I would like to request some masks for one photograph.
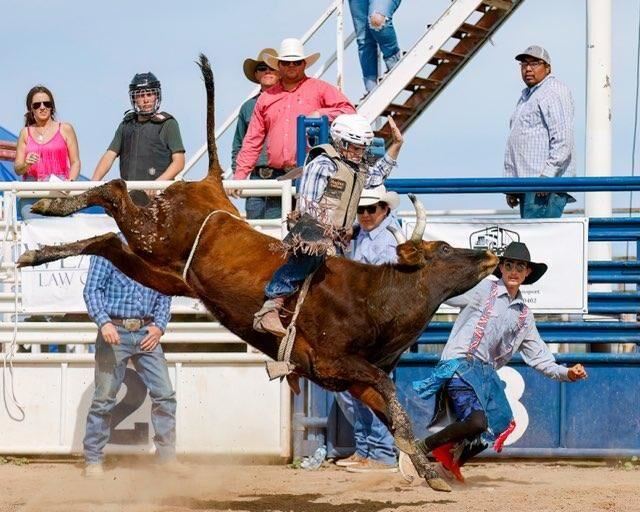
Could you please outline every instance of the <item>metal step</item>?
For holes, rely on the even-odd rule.
[[[358,106],[358,112],[378,127],[375,135],[385,137],[388,144],[390,135],[386,119],[379,117],[390,115],[403,133],[407,130],[470,59],[489,39],[506,19],[522,4],[523,0],[454,0],[441,17],[428,27],[418,42],[409,50],[392,70],[386,74],[381,82]],[[477,12],[483,13],[479,19]]]

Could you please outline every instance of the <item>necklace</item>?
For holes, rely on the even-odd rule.
[[[41,131],[37,126],[34,126],[34,130],[36,131],[37,135],[37,140],[41,142],[44,140],[45,135],[48,130],[48,123],[44,125],[44,126]]]

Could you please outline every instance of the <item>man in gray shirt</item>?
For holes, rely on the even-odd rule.
[[[413,382],[413,386],[423,400],[437,394],[435,420],[442,414],[448,397],[458,420],[418,443],[418,447],[426,453],[431,452],[436,459],[457,478],[462,481],[461,465],[492,443],[499,452],[507,437],[515,428],[513,415],[505,394],[503,385],[496,371],[503,366],[519,351],[527,364],[552,379],[571,382],[586,378],[587,374],[581,363],[569,368],[557,364],[552,354],[538,333],[533,314],[526,305],[519,290],[521,285],[535,283],[547,270],[547,264],[532,262],[529,251],[524,243],[514,241],[506,249],[495,272],[498,280],[485,279],[467,293],[449,300],[446,304],[462,307],[443,352],[440,361],[429,379]],[[401,472],[405,461],[401,460],[400,466]]]

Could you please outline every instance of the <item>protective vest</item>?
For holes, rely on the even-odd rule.
[[[122,147],[120,155],[120,174],[123,179],[133,181],[154,180],[165,171],[171,162],[172,152],[161,139],[160,134],[165,122],[173,117],[165,112],[157,113],[145,122],[138,122],[136,112],[129,112],[123,120],[122,139]]]
[[[357,207],[366,181],[367,171],[360,166],[357,171],[342,160],[333,146],[329,144],[325,144],[313,147],[306,158],[310,161],[322,154],[328,156],[337,165],[337,171],[329,180],[323,194],[318,202],[318,207],[324,212],[323,216],[326,222],[337,228],[351,227],[356,219]]]

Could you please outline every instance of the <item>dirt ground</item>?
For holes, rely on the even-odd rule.
[[[108,465],[104,480],[92,481],[82,478],[80,463],[32,462],[21,464],[19,460],[0,465],[0,511],[75,512],[189,512],[193,511],[308,512],[463,511],[483,512],[640,511],[640,468],[636,465],[623,467],[591,462],[532,463],[504,462],[479,463],[465,467],[467,485],[455,485],[452,493],[435,493],[423,483],[416,485],[408,484],[397,474],[355,474],[328,463],[314,472],[275,465],[232,465],[192,463],[193,475],[189,479],[168,478],[156,469],[134,461]]]

